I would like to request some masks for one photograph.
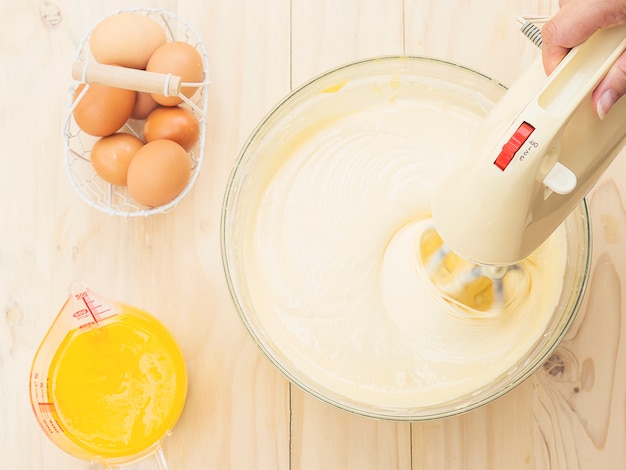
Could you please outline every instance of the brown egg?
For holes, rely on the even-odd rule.
[[[137,151],[131,162],[128,172],[127,183],[129,192],[132,198],[140,204],[150,207],[155,207],[163,205],[175,199],[184,189],[190,179],[191,163],[188,154],[179,144],[169,140],[162,139],[147,143]]]
[[[144,15],[128,12],[109,16],[95,26],[89,38],[89,44],[92,55],[98,62],[106,64],[114,64],[126,67],[141,69],[145,68],[150,57],[156,49],[167,41],[166,35],[163,27],[153,20]]]
[[[147,71],[170,74],[181,77],[182,82],[202,82],[204,78],[203,65],[202,57],[194,47],[187,43],[179,41],[173,41],[165,44],[159,47],[152,55],[146,67]],[[167,106],[174,106],[181,103],[182,99],[176,96],[166,97],[164,95],[152,94],[153,97],[159,104]],[[184,96],[191,97],[197,89],[197,87],[182,87],[181,91]]]
[[[159,105],[152,97],[149,93],[142,92],[138,92],[137,95],[133,110],[131,114],[131,118],[136,119],[144,119]]]
[[[159,139],[167,139],[175,141],[183,147],[186,151],[190,151],[196,144],[199,140],[200,130],[198,121],[194,115],[190,110],[178,106],[174,107],[162,107],[157,108],[150,113],[146,119],[144,125],[144,136],[147,142]]]
[[[123,126],[130,116],[135,102],[136,92],[129,90],[92,83],[74,109],[73,116],[78,126],[85,132],[94,136],[105,136],[113,134]],[[77,99],[85,85],[80,83],[74,94],[74,101]]]
[[[127,174],[130,163],[137,151],[143,146],[143,142],[131,134],[123,133],[117,133],[112,135],[101,138],[94,143],[91,152],[91,161],[96,173],[106,181],[114,185],[125,186],[127,182]]]

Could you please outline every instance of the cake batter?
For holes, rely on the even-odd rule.
[[[425,84],[406,84],[392,80],[388,83],[360,84],[351,91],[349,82],[333,99],[320,101],[313,113],[327,118],[313,119],[305,132],[292,136],[277,150],[262,187],[263,198],[252,202],[252,231],[242,251],[250,298],[274,347],[306,376],[331,393],[370,406],[388,409],[432,406],[472,394],[507,372],[542,336],[559,300],[566,261],[565,229],[559,229],[539,250],[522,262],[521,269],[506,276],[506,304],[486,312],[471,309],[442,294],[431,280],[419,255],[420,237],[430,225],[430,197],[447,170],[459,158],[471,158],[466,146],[487,109]]]

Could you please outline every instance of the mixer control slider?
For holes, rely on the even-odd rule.
[[[526,122],[523,122],[517,130],[502,148],[502,149],[494,163],[497,167],[504,171],[509,164],[513,159],[516,152],[518,151],[535,129],[533,126]]]

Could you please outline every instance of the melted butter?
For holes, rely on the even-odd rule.
[[[69,331],[51,362],[49,373],[51,379],[49,384],[59,421],[68,437],[94,458],[117,458],[137,455],[151,448],[174,426],[184,406],[187,390],[187,379],[185,363],[177,344],[167,330],[153,318],[134,307],[122,305],[123,312],[104,321],[100,327],[74,330]]]
[[[356,111],[341,114],[341,104],[329,103],[316,109],[320,116],[331,115],[332,119],[313,118],[314,125],[274,150],[278,164],[271,167],[253,212],[253,231],[243,252],[251,299],[268,335],[282,355],[320,387],[359,402],[382,407],[420,407],[443,403],[482,389],[516,365],[542,335],[558,301],[565,267],[565,233],[559,229],[538,251],[524,261],[524,269],[505,275],[506,289],[517,291],[496,315],[490,310],[471,309],[437,290],[419,262],[420,237],[429,221],[431,193],[458,158],[471,158],[466,145],[484,115],[450,96],[425,88],[404,90],[396,84],[389,91],[378,83],[354,96],[361,96]]]

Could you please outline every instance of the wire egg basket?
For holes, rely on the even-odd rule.
[[[128,79],[123,79],[123,85],[115,74],[108,74],[106,69],[114,66],[98,64],[91,54],[89,44],[90,37],[95,26],[90,29],[81,41],[72,71],[74,81],[70,89],[70,108],[64,127],[65,162],[71,184],[78,194],[88,205],[109,214],[128,217],[135,216],[147,216],[171,211],[190,190],[197,179],[204,156],[205,148],[208,100],[209,70],[206,47],[195,29],[188,23],[173,13],[159,9],[137,8],[125,8],[107,16],[111,16],[121,13],[132,13],[146,16],[161,25],[166,33],[167,41],[183,41],[193,46],[201,56],[203,64],[203,82],[182,82],[180,77],[133,69],[127,69],[120,71],[128,74],[134,84],[128,85]],[[178,196],[166,204],[156,207],[145,207],[133,200],[125,186],[116,186],[102,179],[95,171],[91,161],[91,151],[93,144],[100,138],[88,134],[79,128],[73,117],[74,109],[86,92],[91,82],[148,92],[156,86],[164,96],[177,96],[183,100],[179,106],[190,110],[198,121],[200,132],[198,143],[187,152],[191,160],[191,173],[188,183]],[[143,120],[130,118],[117,132],[125,132],[143,140]],[[195,93],[189,98],[179,91],[183,87],[196,87]],[[75,91],[82,84],[86,85],[74,101],[73,99]]]

